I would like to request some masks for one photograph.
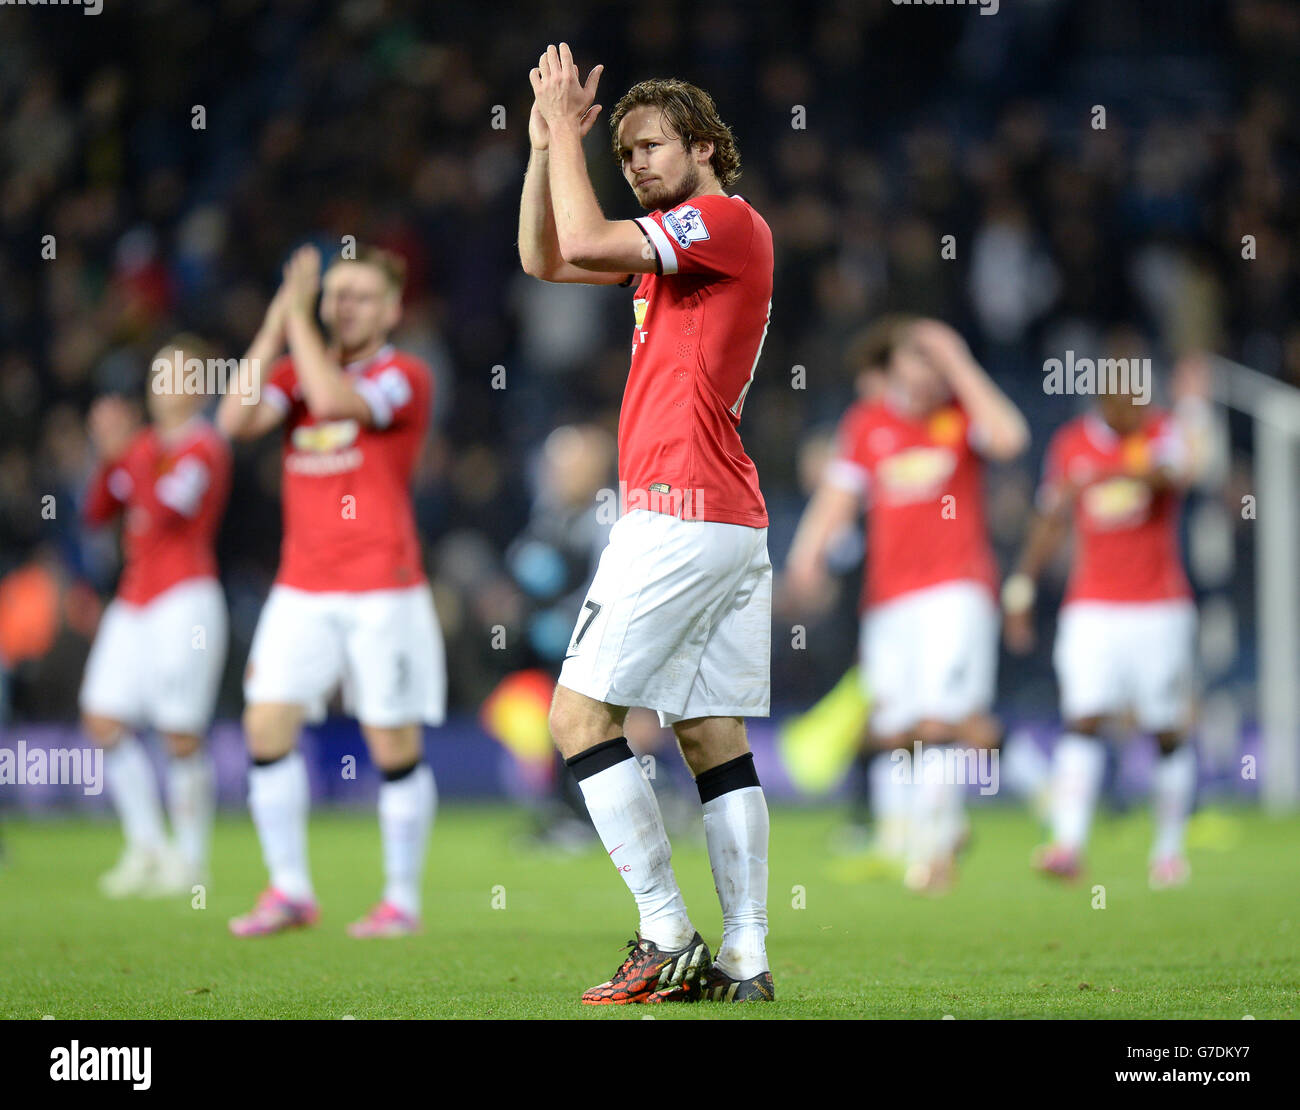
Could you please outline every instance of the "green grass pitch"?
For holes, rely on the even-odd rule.
[[[95,891],[95,876],[113,862],[121,843],[115,825],[81,821],[7,822],[7,862],[0,870],[0,1016],[8,1018],[413,1018],[430,1017],[639,1019],[644,1007],[582,1007],[577,995],[612,972],[635,925],[631,899],[599,848],[569,859],[522,846],[525,817],[505,808],[448,807],[438,816],[427,870],[425,932],[415,939],[355,941],[342,931],[378,894],[379,838],[374,815],[319,813],[312,820],[310,853],[323,915],[318,928],[267,939],[236,940],[226,933],[227,918],[248,908],[264,881],[257,842],[249,820],[223,816],[216,832],[214,878],[205,902],[105,901]],[[1019,811],[980,809],[974,813],[974,840],[955,890],[941,899],[911,895],[893,880],[867,879],[860,860],[826,851],[838,818],[832,811],[773,810],[769,942],[778,999],[774,1006],[656,1006],[655,1018],[955,1017],[1293,1018],[1300,1015],[1300,818],[1272,819],[1249,810],[1201,814],[1190,829],[1192,883],[1181,889],[1153,894],[1144,882],[1149,823],[1144,814],[1098,821],[1084,883],[1064,888],[1031,874],[1026,863],[1038,834],[1033,820]],[[674,864],[695,922],[712,945],[717,943],[721,920],[702,839],[677,835]],[[1104,885],[1105,908],[1093,908],[1095,884]]]

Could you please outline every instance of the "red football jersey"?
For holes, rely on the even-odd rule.
[[[285,412],[283,439],[283,542],[277,583],[314,592],[353,592],[409,587],[425,580],[409,486],[429,423],[432,389],[432,374],[419,359],[386,345],[370,359],[343,367],[370,408],[374,422],[370,427],[354,419],[318,420],[307,409],[290,355],[279,359],[263,387],[264,400]]]
[[[947,582],[969,580],[995,590],[996,566],[987,535],[983,502],[981,459],[971,445],[971,424],[962,407],[950,403],[919,420],[902,416],[885,399],[855,403],[841,420],[835,459],[828,466],[827,481],[865,496],[867,507],[867,550],[862,607],[874,606],[913,591]]]
[[[1177,528],[1180,496],[1170,489],[1156,494],[1146,483],[1129,476],[1154,465],[1179,465],[1182,448],[1176,425],[1167,412],[1151,410],[1139,432],[1122,438],[1100,416],[1090,413],[1061,427],[1049,445],[1038,503],[1048,511],[1058,502],[1065,480],[1083,484],[1073,511],[1076,542],[1072,568],[1064,601],[1088,600],[1140,602],[1192,597],[1192,593],[1181,563]]]
[[[768,224],[739,196],[702,195],[667,211],[656,211],[636,221],[657,253],[661,274],[643,274],[635,293],[632,356],[619,423],[619,477],[626,509],[644,508],[692,519],[766,528],[768,518],[755,467],[737,433],[743,404],[757,366],[770,317],[773,279],[773,241]]]
[[[151,426],[138,432],[120,459],[100,465],[92,476],[82,514],[89,525],[103,525],[125,508],[123,539],[124,565],[117,596],[130,604],[144,605],[182,580],[217,577],[214,541],[230,490],[232,461],[228,445],[207,420],[196,417],[165,442]]]

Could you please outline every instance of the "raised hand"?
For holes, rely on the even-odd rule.
[[[88,434],[96,454],[105,461],[116,460],[124,454],[139,426],[138,418],[135,408],[121,396],[107,395],[96,400],[90,408],[87,423]]]
[[[321,270],[320,252],[313,246],[307,245],[294,251],[284,269],[284,279],[277,300],[283,293],[286,308],[312,313],[320,290]]]
[[[529,136],[531,147],[537,151],[546,151],[549,147],[549,128],[535,99],[530,112],[529,125]],[[537,69],[531,72],[536,73]]]
[[[558,124],[572,123],[578,126],[580,136],[586,136],[603,107],[593,103],[603,65],[594,65],[585,84],[580,83],[578,70],[567,43],[561,43],[558,48],[552,44],[539,59],[539,65],[529,73],[534,92],[537,112],[548,126],[548,143],[549,128]],[[530,118],[530,139],[535,138]]]

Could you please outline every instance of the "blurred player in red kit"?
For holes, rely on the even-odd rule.
[[[306,764],[295,746],[302,723],[323,719],[330,695],[341,685],[346,708],[358,718],[372,758],[383,776],[379,804],[385,883],[381,902],[348,930],[353,937],[396,936],[418,931],[424,856],[436,806],[435,780],[423,757],[422,724],[443,721],[446,683],[443,645],[414,522],[409,484],[431,419],[432,377],[423,362],[390,346],[386,337],[400,318],[404,263],[388,252],[367,248],[335,261],[323,275],[315,247],[296,250],[247,357],[253,368],[271,363],[288,343],[289,353],[247,389],[224,397],[218,420],[232,438],[255,438],[282,427],[284,528],[280,568],[253,638],[245,678],[244,726],[251,759],[249,801],[271,882],[251,913],[230,922],[236,936],[257,936],[316,922],[319,913],[308,868],[307,835],[309,788]],[[328,342],[317,328],[314,309],[319,292]]]
[[[181,335],[161,350],[151,366],[147,401],[150,425],[139,429],[133,407],[124,398],[109,396],[96,401],[89,414],[89,437],[99,460],[84,501],[83,516],[88,525],[102,526],[122,514],[125,563],[116,596],[103,615],[87,664],[79,699],[84,730],[104,750],[107,786],[125,832],[126,848],[118,864],[101,878],[101,890],[111,897],[189,893],[193,883],[207,882],[209,841],[214,804],[214,777],[203,739],[210,724],[226,656],[227,610],[217,574],[214,544],[230,488],[231,460],[228,444],[201,414],[206,396],[183,390],[185,362],[207,358],[207,349],[196,337]],[[167,840],[156,776],[136,730],[150,727],[164,735],[169,755],[165,784],[173,839]]]
[[[549,47],[530,76],[536,98],[529,127],[533,150],[521,202],[519,247],[524,271],[547,281],[635,285],[632,356],[619,423],[619,479],[624,511],[611,530],[564,660],[550,715],[551,735],[579,783],[597,833],[639,906],[640,923],[628,955],[611,979],[584,992],[584,1003],[771,1000],[775,994],[766,951],[768,814],[742,719],[769,713],[771,567],[766,545],[768,517],[754,468],[737,431],[772,309],[773,249],[770,228],[745,199],[723,191],[739,177],[739,154],[709,95],[681,80],[647,80],[628,91],[611,116],[614,154],[646,217],[606,221],[592,191],[580,142],[601,110],[593,103],[600,65],[582,87],[567,44]],[[671,867],[671,850],[656,797],[623,734],[628,707],[652,708],[675,732],[700,794],[710,861],[723,912],[723,937],[715,961],[691,921]]]
[[[1003,588],[1008,647],[1024,653],[1034,646],[1033,613],[1037,579],[1073,530],[1075,541],[1072,567],[1058,623],[1054,656],[1065,728],[1054,750],[1049,806],[1052,841],[1035,854],[1040,871],[1065,878],[1077,877],[1104,771],[1103,728],[1130,713],[1140,730],[1154,734],[1160,751],[1152,786],[1156,833],[1148,865],[1152,887],[1176,886],[1189,876],[1182,840],[1195,789],[1197,760],[1187,737],[1192,715],[1196,616],[1192,593],[1182,566],[1177,529],[1181,493],[1193,473],[1187,444],[1170,412],[1144,404],[1136,393],[1117,391],[1100,396],[1095,409],[1060,428],[1049,445],[1038,498],[1039,509],[1017,569]]]
[[[935,320],[898,316],[881,319],[861,342],[864,366],[884,369],[883,389],[853,404],[841,421],[836,458],[829,464],[799,526],[788,557],[786,583],[794,600],[826,597],[826,550],[835,535],[867,508],[867,541],[860,655],[863,679],[872,699],[870,744],[882,751],[955,743],[985,747],[997,741],[998,727],[988,714],[995,694],[997,651],[996,569],[984,519],[981,456],[1007,461],[1028,445],[1027,425],[1018,410],[984,373],[957,332]],[[921,780],[923,767],[876,762],[876,810],[886,850],[904,857],[906,883],[917,890],[940,891],[952,881],[954,855],[965,829],[960,783]]]

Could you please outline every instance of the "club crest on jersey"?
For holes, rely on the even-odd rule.
[[[664,225],[683,248],[688,248],[692,242],[710,239],[710,237],[698,208],[688,204],[667,213],[663,216]]]
[[[963,433],[963,422],[960,412],[954,408],[947,407],[932,415],[928,423],[928,430],[930,437],[938,443],[948,446],[953,446],[961,440]]]
[[[1150,468],[1151,460],[1151,450],[1147,439],[1141,435],[1135,435],[1124,438],[1121,447],[1121,457],[1124,464],[1132,471],[1143,472]]]

